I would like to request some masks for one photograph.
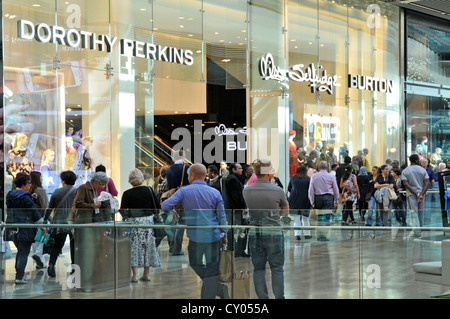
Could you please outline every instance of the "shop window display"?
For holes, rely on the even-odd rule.
[[[446,40],[450,34],[450,27],[442,19],[408,11],[406,15],[406,33],[407,37],[406,44],[407,61],[406,68],[406,111],[407,133],[407,150],[408,154],[416,153],[422,158],[428,159],[431,166],[435,171],[439,171],[439,163],[447,161],[450,157],[450,107],[450,84],[449,69],[446,62],[450,48]]]

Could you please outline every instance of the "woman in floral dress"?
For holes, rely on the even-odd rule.
[[[143,185],[144,179],[143,173],[138,169],[133,169],[129,175],[129,182],[133,187],[123,193],[120,211],[123,217],[133,225],[141,225],[146,226],[154,224],[153,215],[159,212],[156,202],[156,198],[153,190],[151,187]],[[143,266],[144,270],[143,276],[139,278],[142,281],[150,281],[149,272],[150,267],[158,267],[162,264],[156,247],[154,233],[152,228],[133,228],[131,234],[131,258],[132,282],[138,282],[138,268]]]

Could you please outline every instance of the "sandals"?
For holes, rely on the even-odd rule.
[[[133,276],[131,280],[132,283],[136,283],[140,280],[141,281],[145,281],[149,282],[151,281],[149,277],[150,276],[147,276],[143,275],[143,276],[138,279],[138,278]]]

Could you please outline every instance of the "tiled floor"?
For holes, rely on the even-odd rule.
[[[407,238],[409,231],[398,230],[392,231],[353,231],[353,237],[349,239],[350,230],[333,230],[328,233],[329,242],[317,241],[315,235],[312,239],[297,241],[291,230],[285,232],[285,291],[287,299],[425,299],[447,292],[450,288],[439,285],[415,282],[412,267],[415,262],[438,260],[440,256],[440,236],[443,232],[424,232],[422,239]],[[4,260],[5,272],[1,283],[0,298],[6,299],[39,298],[64,299],[106,298],[185,299],[199,299],[201,282],[189,266],[187,256],[170,256],[166,240],[158,247],[162,262],[162,267],[152,269],[150,282],[126,283],[120,287],[103,291],[83,292],[68,288],[66,267],[70,264],[68,245],[63,249],[64,256],[60,257],[57,264],[57,278],[48,277],[46,270],[36,270],[33,260],[29,259],[26,277],[30,282],[26,285],[14,285],[14,258]],[[235,259],[237,271],[248,270],[251,274],[252,266],[249,258]],[[372,280],[372,267],[377,267],[379,275],[378,280]],[[270,269],[267,273],[268,288],[270,292]],[[252,287],[250,298],[257,298]],[[186,252],[187,240],[185,239],[183,250]],[[373,283],[380,283],[379,288],[373,287]],[[232,285],[228,284],[231,296]]]

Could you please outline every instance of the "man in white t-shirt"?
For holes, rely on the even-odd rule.
[[[425,195],[428,189],[429,183],[429,177],[425,169],[422,168],[420,164],[420,157],[416,154],[414,154],[409,157],[411,165],[403,170],[401,176],[406,189],[407,202],[413,219],[414,227],[424,227],[424,203]],[[414,237],[421,237],[421,232],[416,230],[414,233]]]

